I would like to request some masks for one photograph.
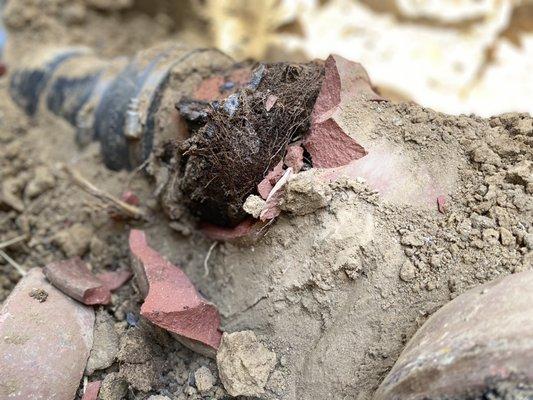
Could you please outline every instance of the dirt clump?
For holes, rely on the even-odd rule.
[[[233,396],[258,396],[264,393],[264,388],[270,375],[274,368],[276,363],[276,355],[259,342],[255,334],[251,331],[245,331],[228,334],[224,334],[219,351],[217,355],[217,363],[221,380],[229,394]]]

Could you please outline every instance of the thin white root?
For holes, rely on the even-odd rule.
[[[217,245],[219,243],[215,241],[216,242],[213,242],[208,251],[204,260],[204,272],[203,276],[204,278],[208,276],[209,274],[209,269],[208,262],[212,252]]]
[[[24,270],[20,264],[19,264],[14,260],[7,254],[2,250],[0,250],[0,256],[14,268],[21,276],[25,276],[26,275],[26,271]]]
[[[129,204],[102,190],[95,186],[80,174],[80,173],[65,164],[61,165],[61,169],[66,172],[75,184],[93,196],[104,202],[110,203],[120,211],[127,216],[134,219],[146,219],[146,215],[140,208]]]
[[[21,235],[19,236],[18,236],[0,243],[0,249],[3,249],[13,245],[24,241],[27,239],[27,235]]]

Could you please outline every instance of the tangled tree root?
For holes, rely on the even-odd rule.
[[[193,110],[189,115],[188,120],[191,137],[173,151],[179,151],[181,156],[178,169],[179,179],[174,189],[181,192],[179,197],[192,213],[204,221],[223,226],[235,226],[247,216],[241,207],[247,196],[256,192],[257,185],[265,176],[283,157],[288,144],[301,138],[309,129],[311,112],[319,92],[323,75],[323,65],[313,62],[305,64],[276,63],[272,64],[261,64],[254,70],[250,83],[244,88],[230,95],[222,102],[203,103],[187,101],[176,105],[181,109]]]

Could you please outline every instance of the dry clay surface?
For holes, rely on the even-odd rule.
[[[0,183],[3,202],[0,206],[0,242],[24,234],[29,240],[4,249],[26,269],[77,254],[88,261],[96,272],[128,266],[127,237],[130,226],[144,228],[151,245],[184,270],[207,298],[219,306],[225,331],[253,330],[260,340],[276,354],[276,365],[267,382],[263,398],[302,399],[370,398],[416,329],[439,307],[469,288],[507,274],[531,268],[533,257],[532,151],[533,139],[532,117],[511,113],[489,119],[447,116],[414,105],[364,102],[356,102],[342,113],[345,130],[354,137],[381,142],[412,162],[409,171],[416,177],[420,166],[426,164],[446,196],[446,211],[439,214],[436,203],[412,202],[398,195],[380,196],[363,179],[343,178],[328,184],[313,170],[300,173],[288,184],[283,214],[267,228],[264,237],[252,245],[218,244],[204,267],[205,258],[211,244],[192,227],[175,231],[170,228],[152,192],[151,181],[138,173],[113,173],[103,168],[96,145],[80,151],[75,147],[71,128],[49,117],[31,123],[7,98],[6,79],[2,77],[0,111]],[[104,378],[101,394],[122,393],[130,399],[144,399],[156,393],[178,399],[221,398],[227,395],[218,378],[214,362],[190,352],[163,332],[140,322],[126,320],[128,315],[138,315],[140,299],[132,281],[113,296],[106,309],[120,346],[109,369],[92,373],[89,380]],[[77,190],[56,166],[58,162],[68,162],[103,189],[117,196],[127,189],[134,190],[151,216],[149,222],[133,224],[112,219],[100,203]],[[18,279],[17,273],[0,259],[0,302],[5,299]],[[194,373],[206,366],[216,379],[214,385],[200,394]],[[108,316],[96,320],[109,325]]]

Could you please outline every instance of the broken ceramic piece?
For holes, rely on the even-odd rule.
[[[522,389],[533,390],[533,319],[530,314],[533,301],[533,271],[524,271],[472,289],[462,294],[433,314],[416,333],[407,345],[394,366],[376,393],[376,400],[409,399],[442,399],[483,398],[499,387],[504,387],[510,398],[519,398]],[[529,398],[525,393],[523,398]]]
[[[298,173],[303,167],[304,163],[304,151],[303,147],[299,144],[293,144],[288,146],[284,160],[285,165],[292,168],[294,173]]]
[[[253,243],[261,237],[264,232],[264,224],[251,218],[248,218],[236,226],[231,228],[221,227],[213,224],[205,223],[201,223],[199,229],[208,239],[215,241],[229,242],[236,244],[238,243],[249,244]]]
[[[281,160],[266,176],[257,186],[258,192],[262,198],[266,200],[266,199],[278,180],[282,177],[284,172],[283,167],[283,163]]]
[[[124,268],[114,271],[108,271],[97,274],[96,275],[97,278],[104,283],[107,288],[112,292],[118,289],[124,285],[132,277],[132,273],[129,269]]]
[[[87,305],[108,304],[111,298],[111,293],[107,286],[90,271],[86,263],[77,257],[68,260],[55,262],[45,266],[44,271],[45,276],[53,285],[64,293],[77,300]]]
[[[81,400],[96,400],[98,399],[98,395],[101,385],[102,381],[95,381],[88,383],[88,384]]]
[[[280,215],[281,211],[279,207],[282,200],[285,191],[284,189],[286,184],[292,176],[293,172],[291,167],[289,167],[270,192],[266,200],[265,206],[260,215],[260,220],[264,222],[275,218]]]
[[[34,268],[20,281],[5,302],[0,312],[0,398],[18,400],[74,400],[92,346],[93,338],[94,312],[92,308],[83,305],[67,296],[47,282],[40,268]],[[29,295],[34,289],[48,294],[43,302]]]
[[[170,332],[182,343],[193,350],[209,357],[214,357],[221,341],[220,317],[216,306],[203,298],[182,270],[168,261],[148,245],[144,232],[139,230],[131,230],[129,240],[132,262],[139,288],[145,300],[141,308],[141,315],[156,325]]]
[[[380,101],[385,100],[373,91],[368,75],[360,64],[347,60],[337,55],[330,55],[325,64],[325,75],[319,95],[313,109],[311,127],[308,135],[304,140],[303,145],[310,154],[315,168],[331,168],[343,166],[368,154],[365,148],[352,137],[346,133],[340,121],[339,112],[342,107],[342,102],[354,97],[363,97],[367,100]]]

